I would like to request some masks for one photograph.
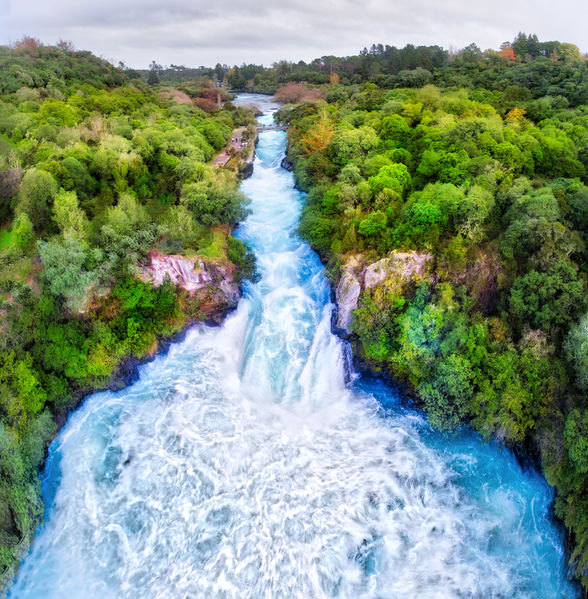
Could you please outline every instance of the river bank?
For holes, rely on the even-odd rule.
[[[350,339],[362,365],[403,384],[434,425],[448,432],[469,424],[484,437],[513,448],[520,456],[531,455],[557,493],[552,509],[574,540],[575,549],[570,556],[570,571],[588,586],[588,570],[584,539],[585,467],[575,448],[584,442],[579,427],[572,438],[567,432],[583,412],[583,397],[569,355],[571,345],[561,346],[566,330],[579,314],[564,308],[561,325],[535,320],[527,309],[534,296],[529,289],[523,295],[517,286],[533,277],[536,257],[530,247],[509,253],[508,243],[517,244],[521,235],[511,202],[519,206],[533,201],[533,191],[514,192],[512,179],[490,181],[465,167],[462,178],[428,169],[427,158],[455,151],[459,144],[445,141],[467,124],[467,113],[448,120],[419,121],[408,116],[417,101],[410,93],[383,91],[379,105],[368,116],[358,106],[360,94],[334,102],[285,108],[279,116],[291,129],[286,161],[292,165],[299,187],[308,193],[299,231],[321,255],[335,290],[339,313],[334,322],[335,331]],[[466,208],[474,197],[492,207],[492,218],[472,208],[481,220],[473,227]],[[559,212],[552,217],[566,223],[566,235],[575,236],[574,225]],[[550,199],[559,182],[541,180]],[[486,151],[480,148],[471,165]],[[471,147],[464,143],[464,161]],[[580,297],[574,305],[581,312]]]
[[[91,386],[80,386],[69,391],[69,396],[62,409],[53,415],[55,428],[45,441],[49,444],[58,436],[72,415],[76,413],[87,397],[98,392],[118,392],[138,382],[140,369],[160,356],[166,355],[172,345],[182,341],[190,328],[197,324],[219,326],[227,315],[235,309],[242,294],[241,267],[234,264],[227,258],[225,245],[230,233],[228,226],[211,227],[215,258],[194,253],[188,256],[165,254],[155,248],[149,252],[144,264],[138,269],[137,280],[145,283],[156,289],[169,280],[175,287],[175,300],[178,304],[178,311],[165,322],[164,332],[156,332],[148,345],[116,357],[116,366],[111,374]],[[19,557],[15,564],[25,557],[30,548],[34,533],[42,523],[41,514],[42,508],[37,504],[31,510],[37,517],[31,517],[30,526],[22,536],[19,544],[14,550]],[[0,596],[4,596],[18,569],[17,564],[4,569],[0,576]],[[103,297],[92,302],[88,309],[93,312],[97,310],[108,310]],[[246,166],[250,174],[253,169],[252,159],[248,159]],[[46,453],[39,466],[40,473],[45,465]],[[255,139],[247,150],[254,153]],[[207,248],[207,255],[212,252]]]
[[[138,355],[130,353],[120,359],[117,369],[102,386],[76,389],[71,395],[65,410],[55,415],[55,431],[50,442],[57,438],[73,414],[77,412],[87,397],[96,393],[109,391],[114,392],[121,391],[137,382],[142,368],[156,359],[167,354],[172,346],[183,341],[191,328],[196,325],[220,326],[227,315],[235,309],[242,294],[242,285],[238,285],[228,296],[220,287],[215,289],[208,287],[206,292],[217,298],[216,303],[208,301],[203,305],[186,293],[182,301],[185,308],[174,323],[170,323],[170,330],[166,335],[158,335],[148,350]],[[25,558],[30,549],[34,534],[43,523],[34,521],[29,533],[23,537],[18,553],[20,557],[19,562]],[[5,569],[0,576],[0,597],[4,597],[8,591],[17,571],[17,567]],[[45,467],[47,454],[40,465],[40,473]]]
[[[100,359],[109,365],[109,372],[89,384],[78,384],[67,390],[68,398],[61,401],[61,406],[53,415],[52,431],[44,438],[47,445],[58,436],[72,414],[76,412],[89,395],[103,391],[119,391],[138,381],[140,368],[167,352],[173,343],[182,341],[190,327],[197,323],[217,325],[235,308],[241,295],[242,287],[240,270],[242,266],[236,267],[225,255],[227,251],[235,251],[233,241],[226,248],[230,232],[225,225],[209,229],[210,246],[205,248],[202,256],[191,252],[190,256],[175,255],[154,249],[149,254],[140,270],[137,284],[144,283],[158,289],[167,278],[176,286],[174,301],[178,307],[174,314],[166,318],[163,324],[159,323],[155,331],[147,340],[131,350],[119,351],[110,356],[100,354]],[[5,592],[14,575],[19,561],[27,553],[35,531],[41,520],[43,509],[36,491],[25,500],[30,503],[28,525],[19,524],[19,545],[10,545],[15,557],[11,558],[12,565],[5,566],[0,577],[0,593]],[[244,152],[236,153],[233,167],[228,169],[237,178],[251,175],[253,168],[252,160],[256,141],[254,134]],[[112,319],[112,310],[116,309],[117,299],[111,307],[103,292],[86,308],[96,318]],[[0,524],[17,534],[14,515],[9,514]],[[242,248],[237,247],[233,260],[243,260]],[[44,467],[45,459],[39,456],[39,470]],[[247,130],[240,128],[240,136],[246,137]]]
[[[333,261],[322,258],[330,285],[330,295],[334,308],[331,318],[331,332],[342,340],[350,344],[353,367],[356,371],[382,380],[398,390],[405,404],[426,413],[426,408],[422,398],[413,385],[387,370],[385,366],[367,357],[358,330],[352,328],[353,312],[357,309],[361,294],[372,289],[378,290],[400,288],[407,283],[413,286],[426,281],[431,282],[435,280],[433,255],[414,252],[398,254],[392,251],[388,257],[381,259],[373,259],[373,252],[367,252],[368,258],[362,254],[352,254],[345,257],[338,256],[333,267]],[[504,439],[494,434],[494,441],[507,447],[513,451],[522,467],[533,467],[542,471],[541,453],[539,445],[534,438],[526,438],[524,443],[506,444]],[[295,173],[296,160],[290,157],[292,148],[289,140],[280,166],[290,172]],[[566,535],[566,551],[569,559],[571,555],[574,543],[568,530],[564,528]],[[307,193],[300,181],[295,178],[296,188],[302,193]],[[399,259],[402,268],[393,266],[395,257]],[[562,520],[554,515],[554,521],[563,527]],[[492,274],[484,271],[483,276],[487,278]],[[428,271],[424,277],[423,267]]]
[[[144,366],[139,381],[121,391],[88,397],[52,446],[42,482],[48,515],[11,594],[11,599],[64,596],[107,599],[200,596],[236,599],[285,596],[293,599],[364,596],[371,599],[403,593],[403,597],[493,597],[575,597],[562,578],[557,533],[545,515],[550,492],[536,472],[523,473],[511,455],[464,433],[451,441],[433,432],[417,413],[405,409],[392,389],[359,379],[349,386],[345,372],[345,347],[330,331],[332,306],[322,264],[310,247],[295,234],[304,198],[294,189],[291,175],[279,167],[286,137],[280,131],[261,134],[254,176],[241,184],[251,203],[251,214],[235,233],[255,249],[262,280],[246,284],[243,300],[220,328],[194,327],[164,355]]]
[[[225,168],[234,172],[241,178],[246,178],[252,175],[253,161],[257,139],[257,133],[255,127],[240,127],[232,131],[231,138],[226,148],[216,155],[211,163],[212,166]]]

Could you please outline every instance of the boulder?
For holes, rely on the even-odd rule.
[[[280,166],[283,168],[288,171],[293,171],[294,169],[293,163],[285,157],[281,160]]]
[[[252,161],[247,161],[243,163],[240,163],[238,168],[239,170],[239,177],[242,179],[246,179],[252,176],[254,171],[254,166]]]

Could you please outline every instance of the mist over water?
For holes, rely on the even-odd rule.
[[[113,599],[117,598],[296,599],[342,598],[463,599],[573,599],[580,594],[566,579],[562,532],[547,517],[553,493],[535,470],[523,471],[510,452],[481,442],[472,432],[449,438],[431,432],[421,414],[402,407],[394,389],[365,378],[346,386],[344,346],[330,331],[329,288],[317,255],[294,234],[304,197],[294,189],[292,175],[279,167],[286,142],[285,132],[261,132],[253,177],[241,184],[253,211],[237,233],[255,249],[262,278],[258,284],[245,286],[245,297],[220,328],[193,327],[183,341],[141,369],[140,380],[123,391],[92,394],[72,416],[52,446],[42,482],[47,517],[9,595],[12,599],[53,598]],[[264,122],[271,122],[271,102],[254,98],[265,110]]]

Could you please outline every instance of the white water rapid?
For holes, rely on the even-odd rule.
[[[397,392],[381,383],[360,379],[346,386],[343,343],[330,332],[329,288],[319,258],[295,233],[304,196],[295,189],[292,175],[279,166],[287,140],[284,131],[261,132],[253,176],[241,184],[253,211],[237,232],[256,252],[262,281],[246,285],[244,299],[221,327],[196,326],[166,353],[141,368],[140,380],[122,391],[93,394],[71,417],[52,445],[42,481],[47,517],[9,595],[13,599],[327,599],[574,599],[580,594],[566,580],[562,532],[548,517],[552,491],[534,469],[523,470],[510,452],[482,442],[470,431],[448,439],[430,430],[422,414],[401,406]],[[266,110],[261,122],[270,123],[273,108],[267,99],[246,97],[242,101],[254,99]]]

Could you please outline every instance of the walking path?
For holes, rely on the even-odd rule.
[[[247,128],[245,127],[241,127],[232,131],[231,140],[227,147],[216,156],[211,163],[214,166],[224,166],[228,163],[232,156],[229,149],[234,147],[235,153],[238,153],[250,144],[252,140],[247,140],[242,137]]]

